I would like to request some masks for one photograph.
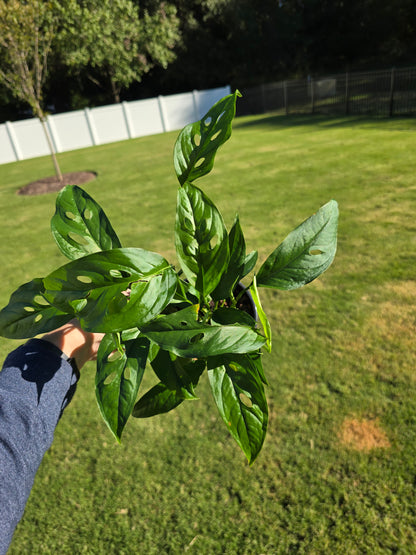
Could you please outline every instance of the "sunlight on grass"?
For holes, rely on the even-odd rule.
[[[416,332],[415,154],[416,120],[266,116],[237,119],[231,140],[219,151],[212,175],[204,180],[204,190],[222,210],[228,228],[238,211],[249,250],[258,249],[261,263],[288,232],[330,199],[337,199],[340,208],[339,249],[333,265],[317,282],[293,292],[263,291],[262,301],[272,324],[274,353],[264,356],[265,373],[269,380],[270,428],[263,450],[253,467],[249,467],[217,415],[205,376],[199,389],[200,400],[183,404],[175,413],[128,423],[121,446],[116,445],[100,417],[94,395],[94,364],[85,367],[76,395],[57,428],[54,444],[42,463],[24,517],[16,532],[10,553],[177,554],[378,553],[413,552],[416,539],[414,488],[416,472],[416,398],[415,394]],[[62,171],[96,170],[98,178],[84,187],[104,208],[124,246],[135,246],[159,252],[175,263],[173,232],[177,186],[172,165],[172,151],[176,132],[61,154]],[[54,244],[49,227],[55,196],[19,197],[14,192],[29,181],[54,173],[48,157],[0,166],[0,215],[2,274],[0,305],[5,305],[12,290],[32,277],[41,277],[65,261]],[[1,358],[18,343],[0,338]],[[154,381],[150,371],[143,382],[146,390]]]

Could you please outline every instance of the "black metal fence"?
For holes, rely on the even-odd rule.
[[[295,80],[266,84],[251,88],[242,89],[243,96],[237,104],[238,110],[237,115],[245,115],[272,112],[280,112],[284,114],[297,114],[316,113],[332,115],[372,115],[388,117],[399,115],[416,115],[416,66],[412,67],[380,71],[347,73],[303,80]]]

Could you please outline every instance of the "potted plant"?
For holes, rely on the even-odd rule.
[[[174,165],[179,184],[174,235],[180,269],[176,269],[160,255],[140,248],[123,248],[104,211],[91,196],[77,186],[67,186],[57,196],[55,213],[51,222],[52,232],[59,248],[71,261],[43,278],[36,278],[18,288],[11,296],[9,303],[0,313],[0,334],[9,338],[25,338],[49,331],[76,317],[85,330],[105,333],[98,352],[96,380],[96,396],[101,413],[110,430],[119,441],[129,416],[147,417],[172,410],[184,401],[196,398],[196,389],[201,373],[207,371],[214,399],[223,421],[251,464],[260,452],[267,430],[268,410],[264,387],[267,383],[262,366],[262,350],[271,351],[271,329],[259,297],[258,287],[271,287],[283,290],[295,289],[312,281],[328,268],[335,256],[338,213],[337,203],[332,200],[292,231],[253,274],[257,259],[257,251],[247,254],[244,237],[238,216],[228,232],[216,206],[194,182],[210,172],[218,148],[229,138],[239,92],[237,91],[216,103],[200,121],[186,126],[179,134],[174,147]],[[137,399],[147,361],[160,382]],[[253,315],[245,311],[242,297],[251,292],[260,325]],[[247,285],[240,285],[244,277]]]

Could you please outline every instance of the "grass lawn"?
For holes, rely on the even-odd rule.
[[[340,203],[339,251],[331,268],[314,283],[294,292],[260,291],[273,328],[274,351],[264,358],[270,414],[269,430],[263,450],[250,468],[216,412],[205,375],[199,388],[200,401],[183,403],[175,412],[147,420],[130,420],[119,447],[100,418],[93,391],[94,365],[86,365],[75,397],[57,428],[54,444],[41,464],[24,517],[16,531],[10,554],[168,554],[229,555],[305,553],[414,553],[416,548],[416,339],[416,184],[416,120],[266,116],[237,119],[231,140],[218,152],[215,171],[199,183],[221,210],[229,227],[238,211],[249,249],[258,249],[261,262],[290,230],[333,197]],[[176,187],[171,155],[176,132],[61,154],[62,171],[95,170],[99,178],[84,187],[104,208],[124,246],[137,246],[159,252],[174,263],[173,233]],[[26,198],[15,194],[16,188],[53,172],[49,157],[0,166],[1,307],[19,284],[44,275],[65,261],[55,245],[49,230],[55,194]],[[18,343],[0,338],[1,360]],[[145,386],[153,380],[149,371]]]

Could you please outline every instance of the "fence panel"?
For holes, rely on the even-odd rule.
[[[153,134],[179,129],[203,116],[213,103],[230,93],[230,86],[203,91],[195,91],[181,94],[129,102],[53,115],[48,117],[48,127],[57,152],[61,152]],[[0,164],[49,154],[47,142],[41,124],[37,118],[0,124]]]
[[[49,151],[48,146],[42,126],[38,119],[31,119],[29,120],[24,120],[13,123],[13,129],[18,148],[21,154],[21,159],[31,158],[46,155]]]
[[[58,151],[66,151],[93,146],[93,141],[84,110],[67,113],[57,114],[48,118],[53,121],[53,126],[59,142]]]
[[[164,131],[163,124],[161,117],[158,100],[154,98],[145,100],[133,101],[126,103],[127,110],[128,110],[132,127],[132,136],[137,137],[161,133]]]
[[[285,81],[249,88],[243,90],[243,97],[238,105],[238,115],[244,115],[268,112],[272,111],[289,114],[317,113],[330,114],[375,115],[379,116],[416,115],[416,67],[389,70],[331,75],[313,79]]]

